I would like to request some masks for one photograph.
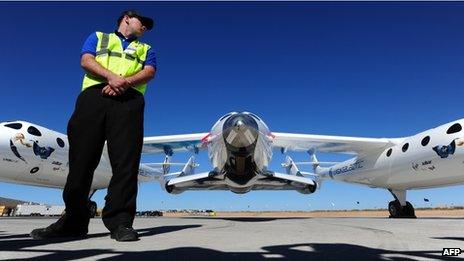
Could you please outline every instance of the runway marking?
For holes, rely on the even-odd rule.
[[[265,253],[261,255],[265,258],[284,258],[286,257],[280,254],[267,254]]]
[[[84,261],[88,260],[90,261],[97,260],[101,260],[107,258],[112,258],[118,256],[120,256],[124,253],[104,253],[106,254],[95,255],[90,257],[84,258],[80,258],[79,260]]]
[[[304,252],[314,252],[314,248],[312,248],[312,247],[308,245],[303,245],[305,246],[298,246],[290,248],[292,250],[296,250]]]
[[[424,258],[406,254],[394,253],[388,253],[384,254],[381,254],[382,257],[387,260],[424,260]],[[440,260],[439,256],[437,256],[437,259],[432,258],[428,256],[426,260]]]
[[[25,249],[27,250],[22,250],[19,254],[18,251],[1,251],[0,255],[0,259],[3,260],[12,259],[12,257],[25,258],[37,258],[44,257],[48,255],[54,254],[54,251],[50,251],[32,252],[26,252],[29,250]]]

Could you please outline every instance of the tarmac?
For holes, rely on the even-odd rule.
[[[46,226],[57,220],[52,218],[0,218],[0,259],[88,260],[113,259],[136,260],[150,259],[167,260],[262,260],[267,259],[318,260],[456,260],[456,257],[441,256],[443,248],[464,248],[464,218],[428,218],[406,219],[370,218],[240,218],[201,217],[174,218],[159,217],[155,218],[135,218],[134,227],[140,234],[140,240],[135,242],[117,242],[111,239],[101,220],[97,218],[91,220],[88,238],[75,239],[34,240],[29,237],[29,233],[32,229]]]

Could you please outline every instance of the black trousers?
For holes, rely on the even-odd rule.
[[[66,214],[64,218],[64,225],[76,229],[88,227],[89,221],[88,199],[94,172],[100,161],[105,141],[107,141],[108,152],[112,170],[112,176],[109,184],[102,216],[105,226],[111,231],[118,227],[118,225],[132,226],[136,210],[137,179],[143,141],[143,128],[144,96],[137,91],[132,89],[127,90],[123,95],[114,97],[104,96],[101,92],[103,85],[98,85],[87,89],[80,94],[77,100],[74,112],[69,121],[67,131],[69,142],[69,172],[63,193],[63,197],[66,207]]]

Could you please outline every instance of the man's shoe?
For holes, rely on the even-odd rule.
[[[31,237],[35,239],[40,239],[63,238],[68,238],[72,237],[76,238],[84,237],[88,234],[88,230],[87,228],[78,230],[76,229],[69,229],[65,228],[58,222],[56,222],[45,228],[34,229],[30,234]]]
[[[130,241],[136,241],[139,239],[138,234],[132,227],[126,227],[122,225],[121,225],[112,231],[111,232],[111,238],[116,240],[117,241],[121,242]]]

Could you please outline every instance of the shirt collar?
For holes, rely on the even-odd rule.
[[[138,37],[133,37],[127,38],[121,33],[119,31],[115,30],[115,34],[123,40],[123,41],[132,42],[138,39],[136,38]]]

